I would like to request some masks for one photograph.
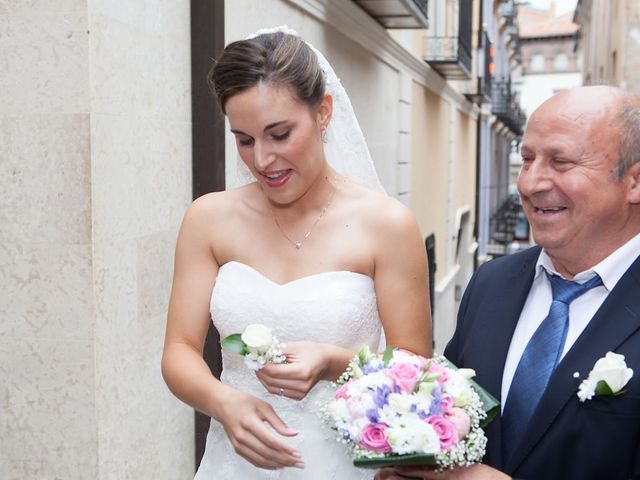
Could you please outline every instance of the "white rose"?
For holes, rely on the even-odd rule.
[[[413,403],[413,397],[403,394],[395,393],[391,393],[388,397],[388,402],[390,407],[394,410],[399,413],[407,413],[411,412],[411,408]]]
[[[603,380],[607,384],[613,393],[619,392],[627,383],[633,375],[633,370],[627,367],[624,355],[617,354],[609,351],[604,357],[599,359],[595,364],[588,377],[596,382]]]
[[[437,453],[440,448],[440,440],[438,435],[430,424],[426,423],[416,415],[407,415],[399,418],[391,423],[387,431],[389,445],[394,453],[401,454],[419,453],[432,454]]]
[[[247,325],[245,330],[241,335],[242,340],[246,344],[248,348],[253,349],[257,351],[266,352],[273,343],[273,337],[271,329],[263,325],[257,324]]]
[[[444,385],[444,391],[450,395],[454,401],[454,406],[459,407],[464,407],[470,402],[473,396],[473,391],[468,381],[461,375],[456,372],[450,371],[449,374],[449,379]]]

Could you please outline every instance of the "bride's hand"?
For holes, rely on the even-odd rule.
[[[289,428],[275,412],[269,404],[251,395],[237,391],[232,395],[228,395],[221,411],[220,420],[236,452],[257,467],[267,469],[278,469],[286,467],[293,467],[304,468],[304,463],[298,450],[274,435],[273,430],[281,435],[290,437],[298,434]],[[272,430],[266,425],[272,426]]]
[[[268,363],[255,374],[269,393],[288,397],[297,400],[303,399],[319,380],[326,378],[335,352],[332,350],[343,350],[333,346],[309,341],[302,341],[298,342],[288,342],[281,347],[287,359],[287,364],[278,364]]]

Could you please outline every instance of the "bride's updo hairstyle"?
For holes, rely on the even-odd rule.
[[[226,115],[226,102],[233,96],[257,85],[261,82],[278,87],[288,87],[295,93],[298,99],[312,109],[319,105],[325,93],[325,79],[315,54],[307,44],[299,37],[280,32],[262,34],[249,39],[232,42],[227,46],[209,74],[208,79],[209,85],[216,97],[222,112]]]

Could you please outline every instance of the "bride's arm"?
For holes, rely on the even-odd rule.
[[[296,449],[275,436],[265,425],[266,420],[279,434],[288,436],[295,435],[275,413],[269,404],[222,383],[212,375],[202,356],[204,344],[210,320],[209,311],[209,302],[218,269],[218,265],[211,247],[212,231],[210,227],[212,215],[210,198],[197,200],[188,210],[182,224],[176,247],[173,283],[169,307],[162,364],[162,374],[170,390],[181,400],[222,423],[237,452],[255,465],[269,469],[302,465]]]
[[[385,198],[386,208],[379,209],[373,220],[376,229],[380,234],[376,236],[375,280],[375,287],[379,311],[385,334],[386,344],[428,357],[432,356],[432,340],[431,317],[429,301],[428,268],[426,251],[420,230],[415,218],[409,209],[396,200]]]

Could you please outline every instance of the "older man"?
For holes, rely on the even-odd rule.
[[[487,427],[488,445],[485,464],[438,473],[428,469],[385,469],[378,473],[377,480],[406,478],[433,479],[503,479],[513,477],[535,480],[640,479],[640,99],[614,87],[593,86],[563,91],[544,103],[531,115],[522,144],[523,166],[518,179],[518,189],[537,247],[483,264],[470,281],[460,307],[456,331],[444,354],[457,365],[476,369],[478,381],[502,401],[502,415]],[[577,397],[579,386],[599,359],[611,351],[622,355],[634,374],[617,396],[594,395],[591,399]]]

